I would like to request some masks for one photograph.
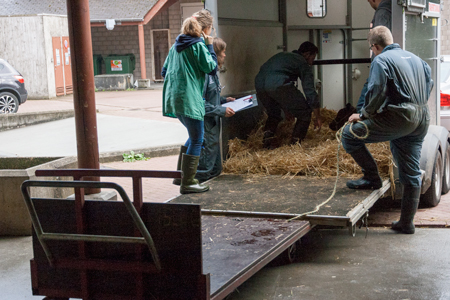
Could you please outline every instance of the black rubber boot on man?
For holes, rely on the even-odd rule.
[[[200,193],[205,192],[209,190],[209,186],[204,184],[200,184],[198,180],[195,178],[199,161],[199,156],[195,156],[191,155],[183,154],[182,159],[181,169],[183,173],[183,176],[181,181],[180,190],[180,194],[196,193]]]
[[[362,168],[362,171],[364,175],[362,178],[355,180],[351,180],[347,181],[347,187],[353,189],[378,189],[382,187],[382,181],[379,175],[377,165],[375,161],[370,153],[366,147],[364,147],[351,153],[350,154],[358,165]]]
[[[401,203],[401,213],[400,220],[392,223],[392,230],[399,231],[406,234],[415,234],[414,218],[419,204],[420,194],[421,188],[407,185],[403,189],[403,195]]]
[[[183,146],[181,146],[177,164],[177,171],[181,171],[181,169],[182,155],[186,153],[187,151],[187,147]],[[176,185],[180,185],[181,183],[181,179],[179,178],[175,178],[177,179],[173,179],[173,184]]]

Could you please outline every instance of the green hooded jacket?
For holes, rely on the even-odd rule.
[[[216,72],[217,60],[212,45],[206,45],[202,39],[183,35],[178,35],[176,42],[171,48],[164,64],[162,73],[165,78],[163,90],[163,116],[176,118],[178,114],[197,120],[203,120],[205,113],[205,106],[203,98],[203,91],[205,74],[211,74]]]

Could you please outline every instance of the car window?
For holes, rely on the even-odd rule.
[[[445,82],[449,79],[450,75],[450,62],[442,62],[441,65],[441,76],[440,80],[441,82]]]
[[[7,73],[4,71],[7,71],[6,67],[5,66],[5,65],[0,63],[0,74]]]

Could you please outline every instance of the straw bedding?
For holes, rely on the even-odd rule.
[[[324,108],[321,112],[323,124],[320,132],[314,131],[314,124],[311,122],[306,139],[301,144],[289,145],[294,122],[284,121],[279,124],[277,131],[277,137],[272,143],[280,147],[273,150],[262,149],[263,129],[267,116],[265,115],[246,141],[237,139],[230,140],[228,157],[224,163],[224,173],[234,174],[273,175],[327,177],[336,176],[338,144],[336,137],[336,132],[329,129],[329,124],[336,116],[337,112]],[[392,177],[392,157],[388,142],[367,145],[370,151],[377,162],[380,174],[384,178]],[[361,169],[345,151],[341,144],[339,155],[339,176],[355,178],[361,176]]]

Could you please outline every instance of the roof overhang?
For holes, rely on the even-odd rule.
[[[141,25],[145,25],[153,18],[157,15],[157,13],[164,9],[169,7],[179,0],[159,0],[147,13],[144,18],[132,19],[114,19],[117,26],[122,26]],[[106,26],[106,19],[98,19],[92,20],[91,18],[91,27],[99,27]]]

